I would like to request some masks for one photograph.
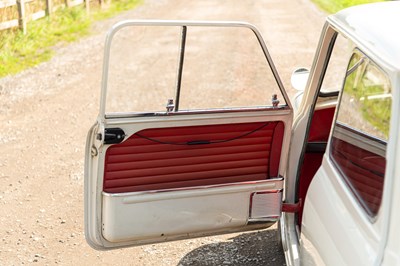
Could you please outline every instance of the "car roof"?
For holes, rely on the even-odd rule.
[[[400,2],[393,1],[391,2],[385,2],[361,5],[345,9],[327,18],[328,22],[349,37],[377,63],[386,67],[391,71],[396,72],[400,72],[400,33],[399,29],[400,23]]]

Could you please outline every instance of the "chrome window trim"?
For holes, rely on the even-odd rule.
[[[233,113],[239,113],[259,111],[272,111],[285,110],[289,110],[289,108],[286,104],[285,106],[273,107],[272,106],[268,107],[262,106],[263,107],[245,108],[227,108],[221,109],[187,110],[181,110],[178,112],[137,112],[139,113],[133,112],[122,112],[106,113],[104,117],[107,119],[126,118],[131,117],[147,117],[151,116],[156,117],[169,116],[192,115],[210,114]]]
[[[136,192],[114,193],[108,193],[103,191],[102,193],[104,196],[115,197],[131,197],[151,195],[160,194],[171,192],[184,192],[193,193],[192,197],[198,192],[213,189],[235,187],[235,191],[240,186],[246,186],[253,185],[255,186],[260,185],[264,185],[270,183],[270,188],[269,192],[273,193],[277,193],[282,191],[284,177],[278,177],[276,178],[272,178],[264,180],[254,181],[250,181],[233,183],[212,185],[192,187],[177,188],[154,190]],[[242,191],[248,191],[248,187],[244,187]],[[258,190],[255,187],[254,190]],[[265,188],[262,189],[265,191]]]

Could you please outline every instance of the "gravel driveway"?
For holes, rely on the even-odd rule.
[[[84,147],[87,130],[94,123],[98,110],[103,44],[106,30],[117,21],[129,18],[226,20],[243,20],[255,24],[262,33],[284,83],[290,95],[294,94],[289,84],[291,71],[298,66],[310,67],[325,15],[317,10],[306,0],[297,1],[285,0],[245,1],[241,0],[221,1],[210,0],[198,1],[149,0],[137,8],[111,19],[97,23],[93,28],[93,34],[75,43],[56,47],[56,56],[50,61],[11,77],[0,79],[0,143],[2,151],[0,157],[0,265],[15,265],[37,263],[41,265],[94,265],[98,264],[111,265],[285,265],[279,242],[276,241],[276,227],[268,230],[203,238],[103,252],[93,250],[85,242],[83,228],[83,175]]]

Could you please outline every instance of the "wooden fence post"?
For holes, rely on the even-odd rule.
[[[22,31],[24,35],[27,33],[26,26],[25,7],[25,5],[24,0],[17,0],[17,5],[19,18],[18,19],[19,27]]]
[[[52,0],[46,0],[46,15],[49,16],[50,16],[53,11]]]

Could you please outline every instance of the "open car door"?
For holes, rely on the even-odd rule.
[[[146,21],[125,21],[114,26],[106,37],[100,109],[97,121],[88,134],[86,147],[85,170],[85,230],[87,242],[96,249],[105,249],[144,244],[216,234],[266,228],[278,220],[281,212],[286,164],[291,131],[292,108],[260,34],[254,26],[240,22]]]

